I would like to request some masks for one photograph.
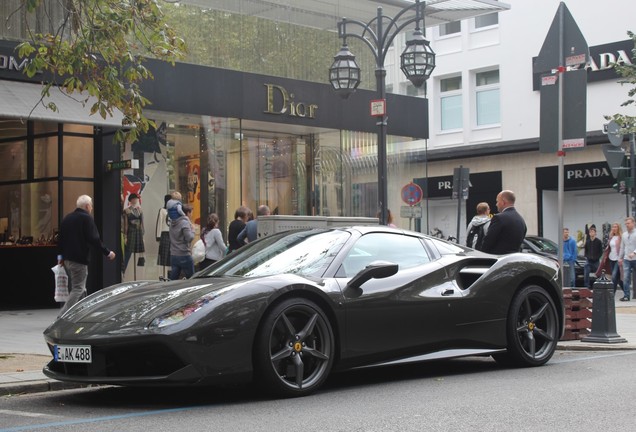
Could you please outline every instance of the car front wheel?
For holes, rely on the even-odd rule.
[[[334,354],[334,335],[329,321],[319,306],[309,300],[301,298],[293,298],[284,301],[274,307],[265,318],[257,336],[255,347],[255,370],[259,381],[272,393],[283,397],[304,396],[316,390],[324,383],[332,367]]]
[[[506,329],[508,345],[506,352],[495,355],[495,360],[507,366],[537,366],[545,364],[555,352],[558,341],[559,328],[557,311],[553,301],[545,289],[533,285],[521,289],[512,300],[507,318]]]

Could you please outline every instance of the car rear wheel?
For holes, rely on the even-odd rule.
[[[506,366],[537,366],[545,364],[553,356],[558,340],[558,315],[553,301],[545,289],[533,285],[524,288],[518,292],[512,300],[507,320],[506,329],[508,345],[506,352],[494,355],[495,360]]]
[[[259,381],[269,391],[279,396],[304,396],[316,390],[324,383],[332,367],[334,354],[334,337],[330,323],[323,311],[314,302],[301,298],[294,298],[283,301],[270,311],[258,332],[255,350],[255,370]]]

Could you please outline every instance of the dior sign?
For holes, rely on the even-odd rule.
[[[294,93],[290,93],[283,87],[279,85],[269,84],[264,84],[267,89],[266,98],[266,104],[267,108],[264,112],[268,114],[274,114],[281,115],[285,114],[292,117],[310,118],[314,119],[318,108],[318,104],[304,102],[300,101],[296,103]]]
[[[29,59],[23,59],[21,60],[13,56],[9,55],[0,55],[0,70],[8,70],[20,72],[23,70],[28,63]]]

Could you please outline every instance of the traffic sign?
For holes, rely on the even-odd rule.
[[[377,100],[371,100],[370,105],[370,115],[376,117],[380,117],[385,115],[386,113],[386,100],[384,99],[381,99]]]
[[[400,217],[405,218],[422,218],[422,207],[418,206],[401,206],[400,209]]]
[[[422,200],[423,196],[423,192],[420,186],[412,182],[410,182],[402,188],[401,193],[402,201],[409,205],[413,206],[417,204]]]
[[[604,144],[602,148],[604,155],[614,178],[618,180],[620,171],[627,169],[626,159],[626,155],[625,151],[620,147],[615,147],[612,145]]]
[[[616,121],[612,120],[606,126],[606,131],[609,140],[612,145],[619,148],[622,144],[624,135],[625,134],[619,133],[620,129],[620,125]]]
[[[533,66],[533,73],[541,75],[540,100],[540,153],[556,153],[559,149],[560,140],[567,140],[571,145],[567,149],[581,149],[585,147],[586,128],[587,84],[587,72],[582,66],[589,61],[589,49],[586,41],[578,26],[566,6],[561,2],[539,54]],[[559,124],[563,134],[559,137]]]
[[[565,4],[561,2],[549,30],[538,57],[533,66],[534,72],[542,74],[551,72],[561,66],[574,66],[585,65],[589,60],[589,49],[586,41],[576,22]]]

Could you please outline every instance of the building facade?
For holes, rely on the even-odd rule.
[[[0,149],[0,196],[5,204],[0,211],[0,228],[6,256],[17,257],[26,250],[15,243],[41,244],[41,260],[53,264],[55,232],[63,215],[73,210],[77,195],[87,193],[96,199],[96,220],[107,245],[121,245],[121,214],[130,193],[139,193],[144,214],[144,267],[135,258],[122,276],[119,266],[109,267],[97,258],[89,285],[94,289],[117,281],[165,276],[167,270],[158,263],[161,209],[166,194],[177,189],[193,208],[198,230],[211,212],[218,214],[225,229],[239,206],[255,208],[263,203],[279,214],[349,216],[375,216],[377,209],[377,125],[368,104],[377,94],[371,90],[359,90],[347,100],[340,100],[327,84],[327,68],[340,43],[335,34],[298,25],[291,6],[280,17],[258,18],[247,13],[251,0],[240,0],[231,4],[244,12],[198,13],[190,1],[191,20],[205,19],[206,26],[189,25],[188,37],[206,40],[207,35],[192,32],[209,25],[233,40],[235,27],[246,34],[236,51],[224,52],[222,43],[210,43],[211,56],[204,50],[174,67],[149,60],[155,79],[144,84],[144,95],[153,102],[146,114],[156,122],[157,128],[124,149],[111,141],[117,119],[100,120],[62,99],[57,114],[40,108],[37,102],[37,80],[28,83],[21,73],[22,61],[12,51],[20,35],[4,30],[0,66],[2,98]],[[463,239],[464,229],[478,202],[487,201],[494,210],[496,193],[505,188],[517,193],[517,207],[528,223],[528,232],[557,240],[557,155],[539,152],[540,106],[539,77],[533,75],[533,62],[541,47],[560,2],[556,0],[512,0],[508,11],[427,27],[426,33],[437,55],[437,67],[424,88],[415,89],[399,71],[399,56],[408,33],[399,37],[387,60],[388,160],[389,206],[399,227]],[[627,38],[633,7],[631,0],[611,0],[599,11],[574,1],[566,2],[593,53],[588,69],[586,147],[565,152],[565,225],[575,232],[589,223],[600,225],[622,220],[628,211],[625,197],[612,190],[615,180],[601,150],[608,138],[602,132],[605,116],[621,111],[628,94],[609,67],[613,61],[630,62],[633,45]],[[453,172],[460,167],[470,169],[468,200],[453,199]],[[363,69],[363,87],[373,88],[373,64],[363,44],[351,45]],[[421,213],[412,212],[401,191],[412,182],[422,187]],[[250,28],[262,36],[248,56],[245,41]],[[335,0],[334,16],[356,2]],[[305,51],[298,53],[290,40],[301,41]],[[51,275],[46,264],[40,281]],[[323,82],[315,72],[324,68]],[[255,56],[262,63],[246,62]],[[237,21],[218,22],[230,16]],[[200,6],[215,6],[204,0]]]
[[[557,0],[541,0],[535,1],[509,0],[510,10],[499,13],[427,28],[427,38],[437,55],[437,66],[427,84],[427,94],[430,106],[430,138],[419,146],[427,148],[413,155],[413,179],[420,177],[420,163],[427,163],[428,195],[428,232],[438,229],[455,237],[457,230],[458,202],[452,199],[452,177],[454,169],[460,166],[470,169],[470,198],[461,206],[460,225],[462,231],[474,213],[476,204],[485,199],[494,210],[496,188],[512,189],[517,194],[517,207],[526,219],[529,234],[539,234],[558,242],[557,166],[560,161],[556,153],[540,153],[539,148],[540,126],[540,77],[533,73],[533,66],[561,2]],[[611,187],[616,181],[601,148],[609,142],[602,129],[607,122],[604,116],[619,113],[635,115],[634,107],[621,107],[628,98],[629,85],[622,86],[610,65],[615,62],[632,63],[634,45],[627,35],[628,30],[634,30],[631,18],[636,6],[628,0],[610,0],[597,9],[578,1],[564,1],[587,42],[591,56],[587,70],[586,143],[584,148],[568,149],[564,158],[565,184],[563,224],[575,233],[584,230],[586,223],[600,225],[621,221],[629,212],[628,196],[619,194]],[[388,77],[394,91],[407,92],[409,84],[399,70],[399,46],[393,57],[387,61]],[[476,177],[487,175],[488,184]],[[622,147],[628,147],[627,136]]]

